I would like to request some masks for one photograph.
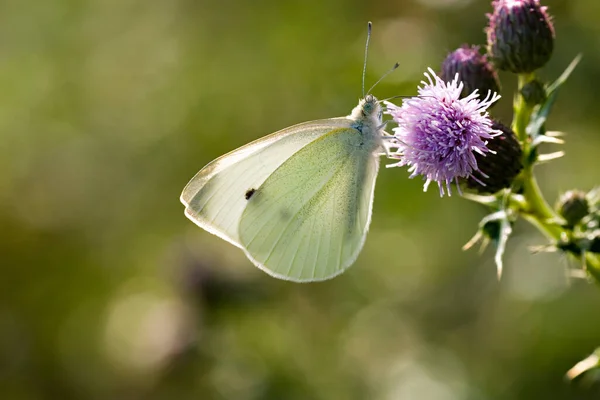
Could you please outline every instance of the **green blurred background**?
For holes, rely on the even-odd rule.
[[[185,184],[203,165],[220,155],[268,133],[302,121],[348,114],[358,101],[367,20],[374,21],[367,80],[371,84],[397,60],[401,67],[374,90],[377,96],[412,95],[427,66],[437,69],[447,52],[464,43],[483,44],[489,1],[449,0],[377,1],[308,1],[76,0],[36,1],[6,0],[0,1],[0,397],[4,399],[550,399],[599,399],[600,388],[586,380],[571,385],[564,380],[565,371],[600,345],[600,289],[584,281],[566,279],[567,258],[557,254],[530,254],[528,246],[544,244],[544,238],[521,222],[509,244],[504,278],[498,283],[491,252],[460,251],[486,211],[456,196],[440,199],[435,189],[423,194],[421,179],[409,180],[406,169],[382,169],[378,181],[371,231],[358,261],[346,274],[325,283],[301,285],[275,280],[255,268],[238,249],[200,229],[185,218],[178,197]],[[555,55],[541,76],[554,79],[579,51],[585,57],[560,96],[547,128],[568,132],[565,158],[537,169],[541,186],[551,202],[562,191],[576,187],[588,189],[600,182],[599,154],[600,6],[596,0],[548,1],[557,32]],[[515,76],[501,74],[504,97],[492,113],[509,123]]]

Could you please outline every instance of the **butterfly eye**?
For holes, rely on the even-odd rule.
[[[377,112],[378,117],[379,115],[381,110],[378,104],[378,100],[372,95],[369,94],[365,96],[365,97],[362,104],[362,113],[364,117],[372,115],[376,112]]]

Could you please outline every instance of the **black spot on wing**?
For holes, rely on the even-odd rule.
[[[248,200],[253,196],[256,191],[257,190],[253,188],[249,188],[245,193],[245,199]]]

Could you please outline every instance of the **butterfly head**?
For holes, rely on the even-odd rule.
[[[350,117],[357,120],[360,119],[369,119],[373,118],[381,122],[383,112],[382,108],[378,99],[371,94],[367,94],[363,99],[361,99],[357,107],[353,111]]]

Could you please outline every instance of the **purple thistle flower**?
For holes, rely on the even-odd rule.
[[[430,67],[425,75],[429,82],[422,81],[418,90],[419,96],[404,100],[401,108],[386,101],[387,112],[399,126],[393,129],[395,138],[393,146],[396,150],[387,156],[400,161],[389,166],[409,166],[410,178],[423,174],[425,181],[424,192],[432,181],[438,184],[441,197],[445,194],[444,187],[451,196],[451,182],[458,182],[458,178],[471,178],[480,182],[473,173],[478,172],[480,176],[487,177],[478,168],[475,153],[483,155],[492,151],[487,147],[487,141],[502,133],[492,128],[492,121],[488,117],[487,108],[501,97],[490,90],[484,100],[479,100],[477,90],[466,97],[460,98],[464,83],[458,81],[458,73],[452,82],[445,83]]]

